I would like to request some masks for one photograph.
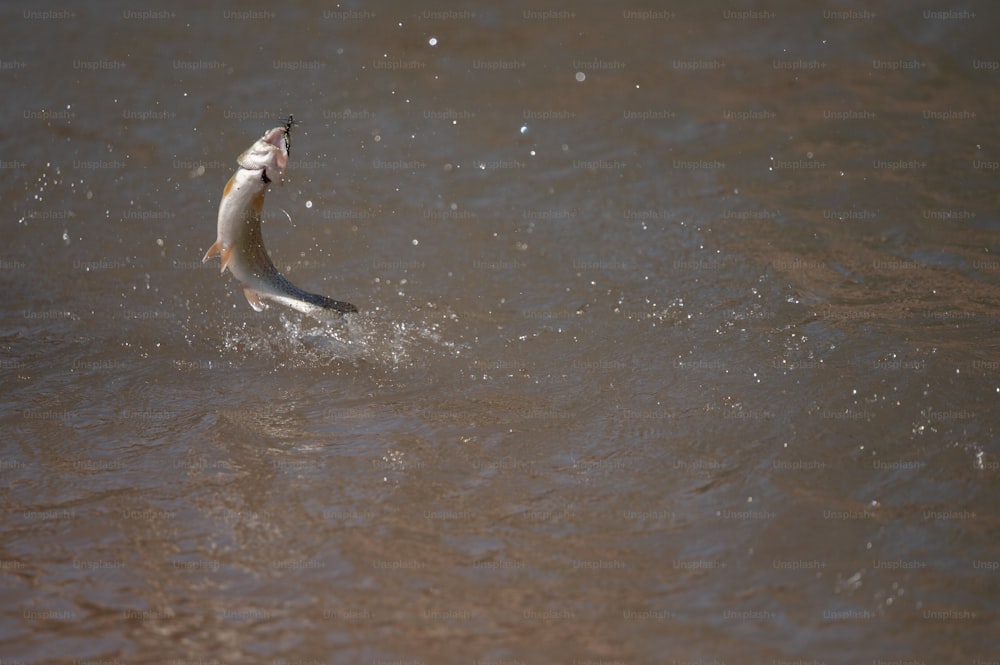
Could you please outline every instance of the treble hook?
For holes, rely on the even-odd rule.
[[[290,114],[287,121],[284,124],[284,140],[286,153],[290,156],[290,132],[292,127],[295,123],[294,119],[292,114]]]

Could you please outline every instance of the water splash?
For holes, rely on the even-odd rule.
[[[225,350],[248,357],[270,357],[287,366],[298,367],[330,366],[343,363],[368,363],[392,370],[408,368],[425,362],[424,358],[429,355],[456,356],[464,346],[444,339],[439,323],[388,320],[376,313],[363,313],[322,321],[292,312],[282,312],[278,320],[260,325],[245,323],[239,327],[227,326],[221,334]]]

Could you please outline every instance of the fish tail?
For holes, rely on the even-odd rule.
[[[300,293],[300,298],[309,303],[323,308],[341,313],[354,313],[358,312],[358,308],[350,303],[333,299],[322,295],[305,292]]]
[[[350,303],[336,300],[326,296],[309,292],[304,290],[290,282],[275,269],[272,263],[271,272],[274,286],[287,297],[291,297],[314,306],[344,314],[358,312],[358,308]]]

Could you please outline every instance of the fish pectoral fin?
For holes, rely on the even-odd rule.
[[[203,263],[216,256],[219,256],[221,262],[220,273],[225,271],[230,261],[232,255],[233,247],[225,247],[217,240],[208,250],[203,258]]]
[[[224,271],[228,266],[233,255],[234,247],[231,246],[222,248],[220,255],[220,259],[221,267],[220,272]]]
[[[244,293],[249,303],[254,310],[258,312],[263,311],[267,306],[263,299],[263,294],[251,288],[244,286]]]
[[[221,254],[222,245],[217,240],[207,251],[203,258],[203,263],[208,261],[209,259]]]

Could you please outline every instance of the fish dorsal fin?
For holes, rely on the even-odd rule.
[[[263,294],[249,287],[244,287],[244,293],[249,303],[254,310],[258,312],[263,311],[267,306],[263,300]]]

